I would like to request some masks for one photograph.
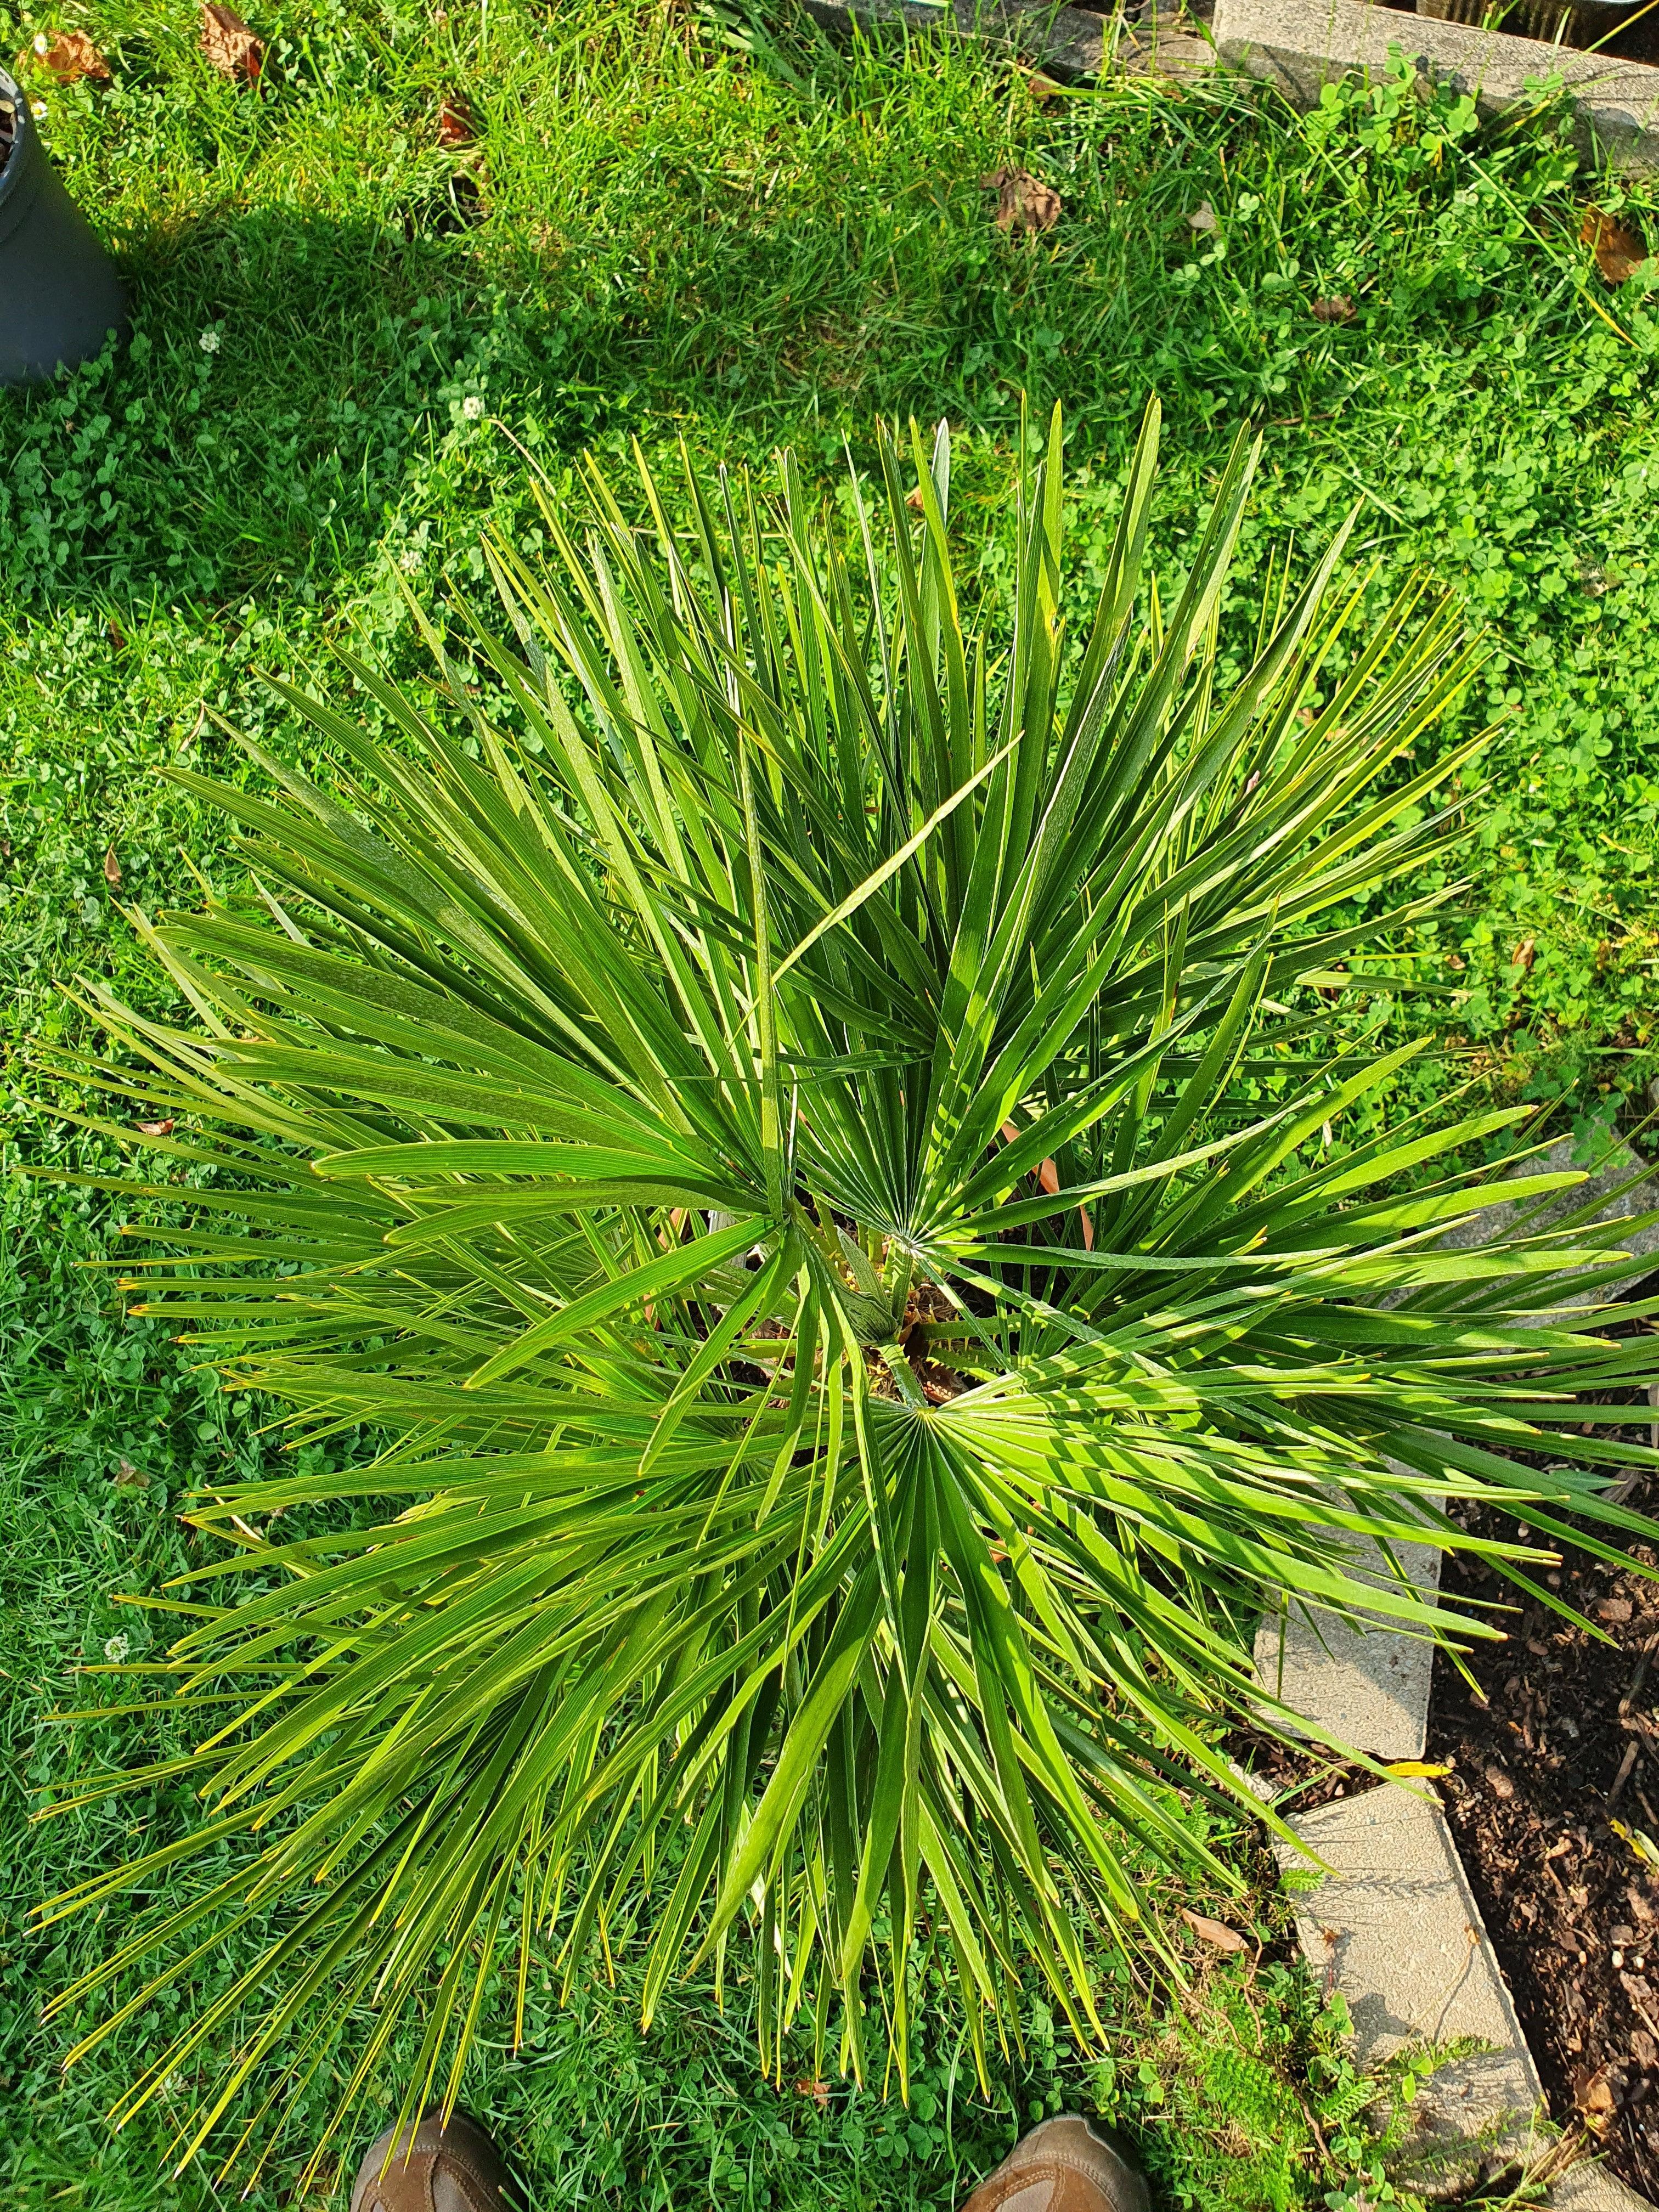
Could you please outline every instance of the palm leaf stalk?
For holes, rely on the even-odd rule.
[[[434,705],[347,659],[396,743],[286,685],[283,696],[350,770],[337,797],[250,746],[275,795],[175,775],[241,825],[259,894],[138,925],[193,1012],[180,1027],[86,991],[109,1051],[78,1076],[173,1127],[144,1201],[192,1212],[125,1287],[311,1435],[368,1423],[393,1440],[366,1470],[276,1476],[196,1500],[193,1520],[228,1546],[175,1599],[170,1711],[202,1709],[204,1740],[179,1759],[88,1778],[66,1805],[188,1778],[205,1802],[199,1826],[57,1899],[60,1917],[229,1856],[57,2000],[106,2005],[78,2057],[233,1936],[253,1955],[136,2078],[118,2122],[181,2073],[211,2077],[175,2148],[191,2158],[258,2075],[271,2105],[302,2094],[352,2006],[373,2008],[336,2125],[409,2018],[425,2023],[403,2112],[454,2095],[497,1974],[523,2005],[532,1962],[574,1976],[623,1930],[643,1947],[647,2019],[671,1978],[750,1929],[766,2065],[796,2021],[859,2069],[875,2022],[902,2080],[917,1945],[943,1947],[981,2060],[1033,1965],[1080,2039],[1097,2034],[1088,1942],[1160,1946],[1146,1868],[1233,1881],[1183,1813],[1182,1791],[1235,1802],[1220,1737],[1230,1716],[1293,1720],[1251,1682],[1249,1635],[1264,1607],[1376,1614],[1452,1642],[1498,1632],[1355,1561],[1419,1539],[1483,1554],[1543,1606],[1568,1610],[1533,1571],[1547,1549],[1469,1535],[1450,1509],[1484,1499],[1607,1558],[1647,1524],[1610,1497],[1608,1468],[1659,1463],[1583,1399],[1649,1375],[1644,1343],[1600,1334],[1600,1301],[1564,1310],[1562,1275],[1608,1295],[1635,1270],[1604,1227],[1521,1225],[1487,1249],[1440,1242],[1501,1194],[1454,1164],[1514,1118],[1502,1110],[1384,1124],[1404,1053],[1335,1052],[1298,1006],[1442,897],[1410,892],[1463,832],[1432,793],[1474,747],[1400,770],[1472,670],[1452,610],[1410,592],[1360,637],[1363,583],[1335,594],[1344,532],[1301,590],[1271,592],[1249,667],[1223,682],[1217,623],[1256,455],[1240,441],[1172,601],[1148,580],[1158,410],[1134,453],[1103,585],[1086,635],[1063,623],[1060,424],[1026,472],[1010,601],[985,635],[965,626],[951,547],[949,442],[888,444],[854,561],[786,457],[775,495],[744,480],[643,482],[644,528],[596,471],[580,539],[545,501],[549,569],[489,547],[505,624],[439,635]],[[1540,1203],[1572,1177],[1525,1173],[1500,1194]]]

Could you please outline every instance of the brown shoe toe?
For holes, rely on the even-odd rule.
[[[962,2212],[1149,2212],[1150,2198],[1146,2179],[1109,2140],[1080,2116],[1065,2115],[1043,2122],[1020,2140],[1006,2159],[970,2194]]]
[[[422,2118],[411,2136],[403,2136],[394,2146],[392,2130],[388,2130],[371,2146],[360,2166],[350,2201],[350,2212],[505,2212],[514,2203],[507,2167],[487,2133],[477,2122],[459,2110],[453,2113],[447,2129],[441,2127],[441,2108],[434,2106]]]

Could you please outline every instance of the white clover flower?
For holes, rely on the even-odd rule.
[[[482,418],[485,410],[485,403],[483,398],[477,394],[469,394],[462,401],[462,410],[464,416],[470,421],[477,421]]]
[[[117,1633],[107,1639],[103,1646],[104,1656],[109,1663],[118,1666],[126,1662],[131,1647],[130,1638],[126,1633]]]
[[[202,351],[210,355],[216,354],[220,349],[222,336],[217,327],[210,327],[202,331],[198,341]]]
[[[404,550],[398,557],[398,567],[404,574],[411,575],[418,572],[422,565],[422,554],[418,548],[411,545]]]

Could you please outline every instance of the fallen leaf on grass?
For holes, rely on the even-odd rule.
[[[437,118],[436,133],[439,146],[447,149],[454,149],[473,143],[478,135],[476,118],[468,101],[461,95],[453,95],[445,99],[440,107]]]
[[[112,845],[106,849],[102,864],[102,871],[105,879],[112,889],[118,888],[122,879],[120,866]]]
[[[1006,167],[990,173],[981,179],[981,189],[994,190],[999,196],[995,227],[1007,234],[1017,230],[1036,232],[1051,228],[1058,220],[1063,207],[1060,194],[1022,167]]]
[[[827,2109],[830,2102],[830,2085],[823,2080],[803,2077],[795,2082],[797,2094],[811,2098],[822,2109]]]
[[[167,1119],[142,1122],[136,1125],[139,1133],[150,1137],[166,1137],[173,1133],[175,1124],[172,1117]]]
[[[1218,228],[1218,222],[1212,206],[1207,201],[1203,201],[1185,217],[1189,228],[1196,233],[1203,234],[1213,232]]]
[[[39,33],[33,40],[33,52],[39,63],[60,83],[71,84],[84,78],[107,84],[112,75],[106,60],[85,32],[76,30],[50,33]]]
[[[264,52],[264,43],[233,9],[216,0],[203,0],[200,31],[200,47],[210,64],[226,76],[249,84],[254,83],[259,76]]]
[[[1182,1908],[1181,1917],[1201,1940],[1220,1951],[1230,1954],[1248,1950],[1250,1947],[1245,1937],[1227,1925],[1185,1908]]]
[[[1316,319],[1327,324],[1346,324],[1354,319],[1356,313],[1354,303],[1348,295],[1338,295],[1315,300],[1310,304],[1310,312]]]
[[[1610,286],[1622,285],[1648,258],[1645,244],[1639,229],[1605,213],[1593,204],[1586,209],[1580,234],[1580,243],[1591,246],[1599,272]]]
[[[149,1479],[148,1474],[137,1468],[125,1456],[118,1460],[117,1470],[112,1478],[115,1487],[143,1489],[149,1487]]]

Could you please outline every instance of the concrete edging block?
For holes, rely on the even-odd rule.
[[[1410,2039],[1478,2038],[1491,2051],[1444,2068],[1419,2095],[1426,2143],[1456,2161],[1462,2142],[1466,2179],[1494,2136],[1510,2156],[1535,2160],[1547,2150],[1541,2085],[1441,1806],[1420,1792],[1384,1784],[1290,1820],[1306,1851],[1273,1838],[1282,1872],[1306,1871],[1324,1861],[1329,1875],[1294,1905],[1299,1942],[1315,1975],[1348,2002],[1360,2063],[1375,2063]],[[1382,1620],[1354,1626],[1296,1607],[1258,1629],[1254,1656],[1258,1681],[1333,1735],[1384,1759],[1420,1759],[1425,1750],[1434,1645]],[[1616,1144],[1585,1183],[1538,1202],[1526,1226],[1536,1234],[1580,1212],[1601,1224],[1634,1218],[1659,1196],[1659,1179],[1630,1146]],[[1604,2167],[1582,2161],[1552,2185],[1558,2212],[1655,2212]],[[1516,1228],[1520,1208],[1512,1202],[1485,1209],[1441,1241],[1467,1249]],[[1438,1589],[1440,1550],[1428,1544],[1398,1547],[1401,1565],[1425,1596]],[[1514,1174],[1573,1169],[1571,1139],[1562,1139]],[[1615,1246],[1644,1258],[1659,1255],[1659,1224],[1636,1230]],[[1221,0],[1222,9],[1266,8],[1268,0]],[[1369,13],[1354,0],[1321,0],[1321,5]],[[1257,1796],[1273,1800],[1260,1778],[1243,1777]]]
[[[1116,24],[1112,17],[1042,0],[801,0],[807,14],[825,30],[842,32],[854,25],[900,25],[911,31],[951,30],[957,35],[997,40],[1066,79],[1095,77],[1113,70],[1135,74],[1179,76],[1212,69],[1216,57],[1210,41],[1185,33],[1160,33],[1154,24]]]
[[[1323,1985],[1343,1992],[1353,2022],[1355,2057],[1363,2064],[1374,2064],[1409,2043],[1475,2038],[1491,2049],[1443,2068],[1418,2094],[1419,2133],[1437,2147],[1496,2136],[1507,2155],[1536,2158],[1547,2148],[1541,2085],[1438,1802],[1401,1786],[1383,1784],[1292,1819],[1289,1826],[1308,1850],[1303,1854],[1277,1838],[1273,1846],[1284,1871],[1330,1869],[1330,1877],[1294,1899],[1294,1911],[1302,1948]]]
[[[1551,2198],[1552,2212],[1653,2212],[1653,2207],[1601,2166],[1580,2162],[1568,2170],[1553,2186]]]
[[[1382,1784],[1291,1819],[1288,1824],[1306,1850],[1273,1838],[1283,1874],[1328,1873],[1316,1887],[1300,1889],[1292,1906],[1301,1948],[1322,1987],[1341,1992],[1350,2008],[1357,2061],[1373,2065],[1410,2042],[1477,2039],[1487,2050],[1444,2066],[1418,2093],[1417,2144],[1457,2184],[1471,2181],[1480,2161],[1543,2160],[1553,2141],[1539,2077],[1443,1810],[1433,1798],[1398,1785]],[[1654,2212],[1654,2208],[1600,2165],[1583,2160],[1550,2185],[1555,2212]]]
[[[1435,1644],[1427,1635],[1404,1630],[1379,1615],[1357,1623],[1294,1603],[1284,1615],[1265,1618],[1255,1633],[1254,1668],[1260,1685],[1330,1737],[1387,1762],[1423,1758]],[[1437,1545],[1410,1543],[1395,1547],[1396,1556],[1417,1594],[1432,1602],[1438,1590],[1442,1553]],[[1385,1571],[1356,1568],[1369,1581],[1382,1582]],[[1279,1715],[1277,1723],[1294,1729],[1294,1722]]]
[[[1618,1141],[1607,1149],[1592,1171],[1575,1160],[1573,1139],[1565,1136],[1510,1171],[1510,1176],[1577,1171],[1588,1179],[1571,1188],[1530,1201],[1527,1209],[1526,1231],[1534,1236],[1547,1231],[1571,1242],[1579,1231],[1562,1225],[1574,1215],[1589,1214],[1578,1228],[1636,1221],[1642,1214],[1659,1209],[1659,1174],[1627,1144]],[[1437,1240],[1447,1249],[1472,1249],[1521,1227],[1522,1206],[1510,1201],[1486,1208]],[[1653,1223],[1616,1238],[1608,1249],[1627,1251],[1638,1259],[1659,1256],[1659,1223]],[[1563,1308],[1610,1294],[1604,1289],[1592,1289],[1564,1299]],[[1651,73],[1659,84],[1659,69]]]
[[[1538,104],[1543,83],[1559,81],[1571,97],[1584,144],[1629,170],[1659,169],[1659,68],[1563,48],[1486,28],[1411,15],[1374,0],[1217,0],[1212,28],[1218,55],[1226,64],[1276,86],[1298,107],[1316,106],[1323,87],[1355,74],[1381,76],[1395,51],[1409,57],[1419,76],[1473,94],[1483,115]]]
[[[1353,76],[1381,76],[1395,52],[1409,57],[1419,76],[1471,94],[1485,116],[1538,105],[1547,85],[1562,85],[1571,101],[1582,148],[1630,171],[1659,170],[1659,67],[1563,48],[1483,27],[1416,15],[1374,0],[1217,0],[1210,39],[1131,23],[1042,0],[802,0],[807,13],[826,30],[844,30],[855,22],[999,40],[1065,79],[1089,79],[1112,70],[1177,79],[1206,73],[1217,61],[1275,87],[1300,108],[1316,106],[1324,86]]]

